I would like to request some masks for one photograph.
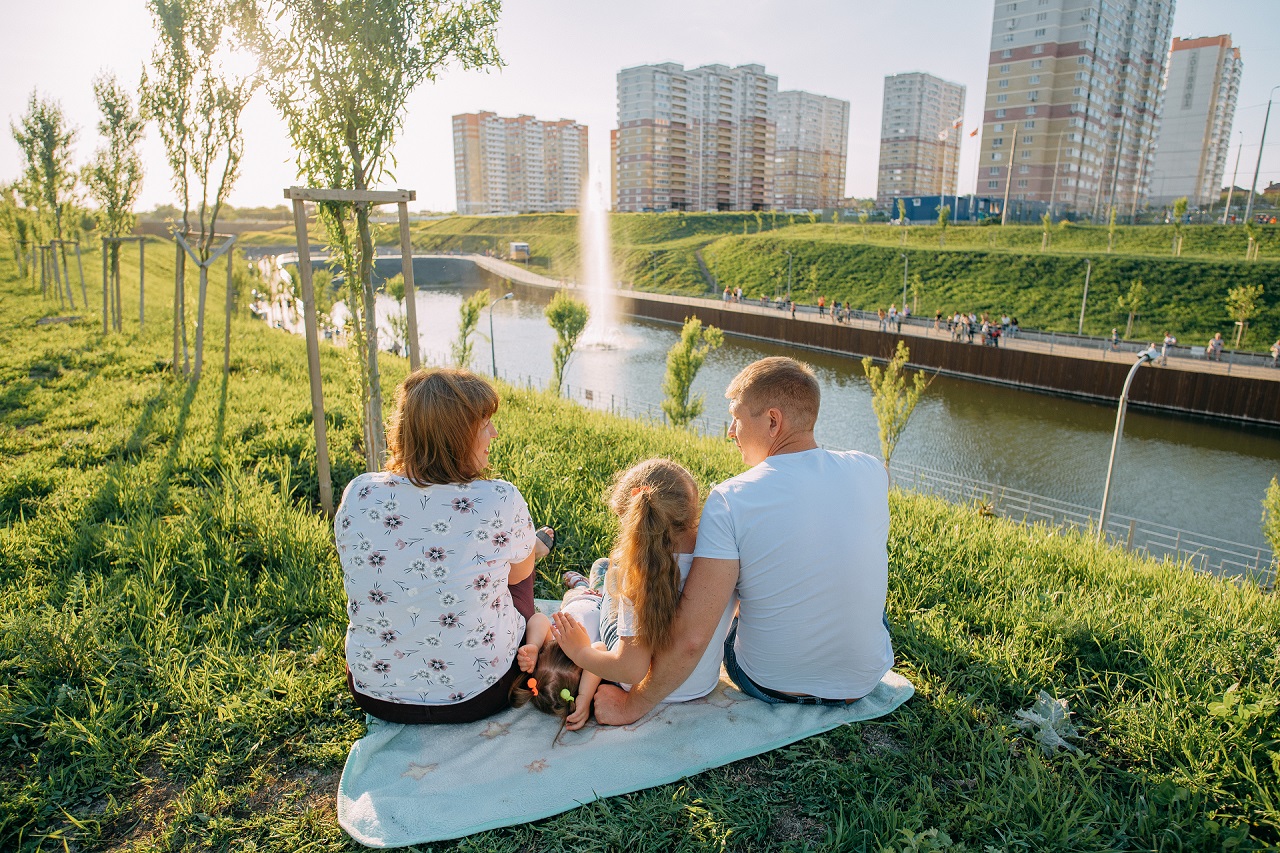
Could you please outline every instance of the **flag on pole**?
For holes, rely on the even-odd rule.
[[[952,124],[952,128],[960,128],[963,123],[963,118],[962,116],[955,119]]]
[[[977,135],[980,129],[981,128],[976,126],[974,130],[970,132],[969,137],[973,137]]]

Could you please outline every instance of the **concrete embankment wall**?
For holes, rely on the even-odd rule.
[[[833,323],[793,321],[785,311],[750,313],[698,301],[649,298],[637,293],[620,295],[621,313],[678,324],[691,315],[728,333],[810,348],[888,360],[901,338],[911,350],[911,365],[960,377],[1102,401],[1117,401],[1132,361],[1107,361],[954,342],[941,337],[902,336]],[[1183,370],[1171,367],[1144,367],[1138,371],[1130,391],[1130,405],[1254,423],[1280,426],[1280,381]]]

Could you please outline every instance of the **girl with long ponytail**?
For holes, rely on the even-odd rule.
[[[608,560],[598,560],[592,571],[591,586],[603,585],[604,593],[601,611],[599,642],[569,613],[554,613],[551,634],[564,654],[585,670],[605,680],[629,685],[645,677],[652,655],[667,648],[674,638],[672,629],[684,579],[689,568],[696,539],[699,502],[697,484],[687,470],[669,459],[649,459],[620,474],[611,493],[610,507],[620,522],[619,534]]]

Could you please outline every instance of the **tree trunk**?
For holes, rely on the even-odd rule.
[[[374,246],[371,235],[367,203],[357,203],[356,208],[360,261],[359,273],[364,305],[366,357],[369,386],[368,413],[370,440],[366,449],[366,464],[369,471],[381,470],[384,454],[384,436],[382,410],[382,397],[378,361],[378,332],[375,299],[372,280]],[[359,184],[364,183],[358,180],[357,189],[363,189]]]
[[[191,375],[192,382],[198,382],[202,371],[205,322],[205,314],[208,280],[208,268],[202,263],[200,267],[195,348],[194,364]]]
[[[231,324],[234,307],[234,290],[233,265],[234,249],[227,251],[226,258],[227,270],[225,307],[226,311],[224,341],[224,360],[223,371],[224,379],[229,378],[231,328]]]
[[[119,243],[113,243],[111,249],[111,266],[114,295],[115,315],[115,322],[117,331],[123,331],[120,273],[120,264],[119,259],[120,247]]]

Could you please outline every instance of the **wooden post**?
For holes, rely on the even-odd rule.
[[[303,291],[305,335],[306,339],[313,422],[316,441],[316,459],[320,501],[327,516],[332,518],[335,512],[327,442],[319,352],[319,341],[304,201],[300,198],[294,198],[293,203],[298,249],[298,267]]]
[[[144,285],[145,277],[145,237],[138,237],[139,253],[139,326],[141,330],[144,323],[145,313],[145,289]]]
[[[182,328],[185,322],[183,309],[184,305],[184,297],[182,283],[185,270],[185,253],[175,233],[175,247],[177,255],[175,262],[174,312],[173,329],[173,369],[176,376],[180,371],[185,372],[185,368],[180,366],[180,358],[182,354],[180,350],[180,336],[183,332]]]
[[[39,247],[41,291],[42,293],[42,298],[47,298],[48,288],[46,265],[46,253],[43,247]]]
[[[398,205],[403,278],[406,298],[406,341],[411,371],[416,371],[420,366],[419,343],[416,309],[416,291],[413,270],[413,257],[407,207],[407,202],[401,201]]]
[[[78,240],[73,244],[75,245],[76,257],[82,293],[82,297],[86,312],[88,309],[88,303],[86,285],[84,274],[82,256]]]
[[[111,268],[112,270],[113,292],[115,311],[116,330],[123,332],[122,290],[119,258],[121,241],[117,239],[113,245]]]
[[[108,243],[107,238],[103,237],[101,242],[102,246],[102,303],[103,311],[102,330],[104,335],[108,334],[109,312],[109,303],[108,296],[109,288],[107,258],[107,247]]]
[[[51,264],[55,286],[59,294],[59,301],[60,309],[64,304],[63,283],[60,274],[58,260],[57,247],[55,243],[51,242],[50,247],[50,256]],[[66,289],[65,298],[70,300],[70,309],[75,310],[73,295],[68,282]]]

